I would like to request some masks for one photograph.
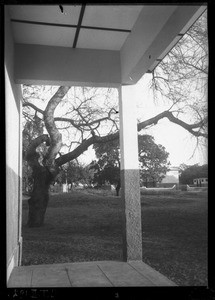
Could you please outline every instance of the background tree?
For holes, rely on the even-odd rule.
[[[112,163],[107,163],[102,169],[98,162],[92,167],[91,168],[95,170],[93,181],[93,183],[96,183],[98,187],[99,187],[107,183],[108,183],[115,186],[116,194],[118,197],[121,184],[120,183],[120,171],[119,167],[117,167],[111,164]]]
[[[169,163],[167,159],[169,154],[162,145],[156,144],[153,137],[149,135],[138,135],[139,160],[140,168],[140,177],[142,185],[149,186],[149,185],[156,186],[156,183],[161,181],[165,176],[165,175],[168,170]],[[119,139],[108,143],[102,144],[95,144],[94,147],[95,151],[98,161],[94,163],[93,168],[96,170],[94,178],[94,181],[100,185],[101,185],[107,182],[116,186],[116,194],[119,195],[120,183],[120,152]]]
[[[74,160],[67,163],[62,166],[59,176],[57,178],[57,182],[71,184],[71,188],[76,185],[80,183],[88,186],[92,186],[91,185],[93,181],[93,171],[87,166],[85,166],[77,161],[78,160]]]
[[[147,187],[151,186],[155,187],[157,183],[161,182],[169,168],[170,163],[168,161],[169,152],[166,152],[165,147],[159,144],[156,144],[153,137],[149,135],[143,135],[145,136],[138,135],[139,151],[140,172],[140,176],[141,184]]]
[[[200,178],[208,178],[208,166],[207,164],[200,166],[197,164],[192,165],[188,166],[189,165],[182,164],[180,167],[180,171],[179,180],[180,184],[188,184],[192,185],[193,183],[193,179]]]
[[[110,184],[114,185],[116,190],[116,195],[118,196],[121,185],[120,180],[120,152],[119,139],[116,139],[112,141],[107,142],[109,143],[94,144],[93,148],[94,148],[96,156],[98,160],[91,163],[91,169],[95,169],[94,179],[94,183],[97,183],[98,185],[102,185],[106,183],[107,182]]]
[[[62,87],[31,86],[23,85],[23,115],[26,121],[29,117],[35,123],[34,116],[39,117],[42,122],[41,132],[36,137],[32,139],[25,152],[25,158],[32,170],[33,188],[29,204],[29,211],[28,226],[41,226],[44,222],[44,218],[49,198],[48,194],[49,186],[59,173],[61,166],[76,159],[92,145],[96,143],[105,143],[119,139],[118,95],[116,89],[107,89],[83,87],[83,88],[60,86]],[[160,95],[170,105],[168,109],[146,120],[140,119],[137,128],[139,132],[157,124],[159,120],[166,118],[170,121],[184,128],[199,140],[207,138],[207,109],[205,93],[205,89],[207,78],[207,30],[206,17],[202,16],[181,40],[179,44],[168,54],[152,74],[152,87],[156,95]],[[66,154],[59,156],[60,150]],[[38,151],[39,148],[44,150],[42,152]]]

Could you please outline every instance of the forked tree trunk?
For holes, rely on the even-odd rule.
[[[34,168],[33,172],[33,176],[34,182],[31,197],[28,201],[29,209],[28,221],[27,225],[30,227],[39,227],[43,225],[44,223],[45,214],[47,207],[49,199],[49,186],[53,179],[52,175],[46,167],[41,166],[39,167]]]
[[[49,134],[43,134],[32,141],[27,150],[26,155],[26,159],[29,165],[33,171],[33,181],[34,179],[33,189],[31,197],[28,202],[29,206],[28,227],[41,227],[44,223],[45,214],[49,199],[49,187],[51,183],[55,178],[59,170],[57,165],[55,159],[61,148],[62,142],[62,136],[58,130],[55,124],[54,117],[54,112],[56,108],[68,91],[70,87],[61,86],[54,95],[49,101],[44,112],[44,120],[45,126]],[[40,155],[36,152],[37,147],[45,142],[48,147],[48,152],[43,156],[42,166],[39,160]]]

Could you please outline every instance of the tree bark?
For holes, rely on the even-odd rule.
[[[33,184],[33,188],[31,193],[31,197],[28,201],[29,208],[29,212],[27,225],[30,227],[39,227],[44,224],[44,220],[45,214],[49,199],[49,187],[51,183],[57,175],[59,170],[57,166],[54,171],[50,171],[49,167],[40,165],[38,161],[39,155],[36,151],[37,146],[38,146],[44,141],[49,145],[49,138],[47,135],[43,135],[33,140],[31,143],[26,154],[26,158],[28,162],[32,169]]]
[[[32,197],[28,200],[29,208],[28,223],[26,224],[30,227],[39,227],[43,225],[44,223],[45,214],[47,207],[49,199],[49,186],[53,179],[53,176],[46,167],[38,166],[40,167],[34,167],[33,172],[33,178],[34,182],[33,189],[31,196]]]

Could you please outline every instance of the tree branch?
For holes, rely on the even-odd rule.
[[[194,131],[193,129],[197,128],[201,128],[207,121],[207,118],[204,119],[197,123],[192,124],[188,124],[181,120],[173,116],[174,115],[170,112],[169,111],[166,117],[172,122],[179,125],[188,131],[193,135],[197,137],[201,137],[200,136],[207,138],[208,136],[207,134],[199,131]]]
[[[38,161],[39,155],[36,151],[36,148],[41,144],[44,142],[46,142],[46,145],[49,146],[50,144],[50,139],[48,135],[46,134],[44,134],[36,138],[31,142],[26,151],[25,158],[30,166],[33,167],[39,167],[40,165]]]
[[[201,128],[207,121],[206,119],[194,124],[188,124],[185,122],[173,116],[172,112],[168,111],[164,111],[156,116],[140,123],[137,126],[137,130],[138,132],[150,125],[157,124],[157,122],[163,118],[167,118],[172,122],[181,126],[188,131],[193,135],[197,137],[201,136],[207,138],[208,136],[207,134],[199,131],[194,131],[193,129],[197,128]],[[95,143],[103,143],[115,140],[115,139],[119,139],[119,131],[116,131],[118,132],[109,135],[103,136],[97,136],[95,135],[86,140],[83,141],[81,145],[80,145],[75,149],[73,151],[58,158],[55,161],[58,166],[60,166],[71,160],[75,159],[85,151],[89,148],[88,147]]]
[[[61,86],[54,95],[49,101],[46,108],[44,112],[44,122],[51,139],[51,144],[45,157],[44,160],[45,165],[49,166],[53,165],[55,161],[54,160],[59,151],[60,151],[62,142],[62,136],[56,126],[54,119],[54,112],[56,108],[71,87]]]
[[[185,122],[175,117],[174,116],[171,111],[164,111],[156,116],[140,123],[138,125],[138,131],[142,130],[144,128],[153,124],[157,124],[158,121],[165,117],[169,119],[169,121],[170,121],[178,125],[179,125],[188,131],[193,135],[197,137],[203,136],[202,137],[208,138],[208,134],[200,131],[194,131],[193,129],[197,128],[201,128],[207,121],[207,118],[204,119],[197,123],[192,124],[188,124]]]
[[[95,136],[97,135],[92,136],[88,139],[83,141],[78,147],[71,152],[67,154],[62,155],[62,156],[57,158],[55,161],[58,166],[60,166],[64,164],[69,161],[73,160],[79,156],[88,149],[88,147],[95,143],[103,143],[114,140],[118,138],[119,138],[119,132],[117,132],[115,133],[110,135],[102,136]]]
[[[95,120],[92,121],[87,123],[86,121],[83,123],[80,122],[76,123],[73,119],[69,118],[61,117],[56,117],[55,116],[54,121],[67,122],[71,124],[76,128],[79,129],[81,127],[95,125],[93,124],[99,123],[103,121],[111,119],[110,118],[110,116],[108,112],[108,116]],[[32,108],[36,111],[37,111],[43,115],[44,115],[44,111],[33,104],[29,102],[25,102],[24,104],[23,102],[23,107],[27,107],[27,106]]]
[[[42,114],[44,114],[44,111],[33,104],[29,102],[25,102],[21,105],[24,107],[30,107],[34,109],[36,111]]]
[[[156,116],[144,121],[139,123],[137,126],[138,130],[137,128],[138,132],[147,127],[148,126],[155,124],[157,124],[157,123],[160,119],[165,118],[168,112],[169,111],[165,111],[161,113]]]

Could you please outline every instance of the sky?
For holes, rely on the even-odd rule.
[[[147,133],[152,135],[155,139],[156,143],[162,144],[166,149],[167,152],[169,152],[169,159],[172,166],[178,166],[183,163],[188,165],[192,165],[197,163],[200,165],[207,163],[207,148],[199,145],[199,146],[194,153],[194,149],[196,148],[196,138],[190,134],[190,133],[180,126],[171,122],[166,118],[159,121],[156,126],[151,127]],[[153,99],[152,94],[150,90],[146,88],[149,78],[147,74],[136,84],[137,92],[137,114],[140,115],[144,113],[146,119],[150,118],[165,110],[169,108],[169,105],[162,104],[156,105]]]
[[[172,166],[178,167],[182,164],[190,165],[197,164],[201,165],[203,164],[207,164],[207,148],[200,145],[196,149],[196,138],[194,137],[182,127],[173,123],[166,119],[162,119],[154,126],[141,133],[150,134],[155,138],[155,142],[164,146],[169,154],[169,160]],[[169,106],[164,104],[160,105],[156,104],[153,98],[152,94],[150,90],[147,86],[149,78],[147,74],[141,78],[135,87],[136,91],[137,113],[137,118],[144,118],[146,120],[169,108]],[[92,147],[90,147],[89,150],[79,157],[79,161],[87,164],[91,162],[95,157]]]

